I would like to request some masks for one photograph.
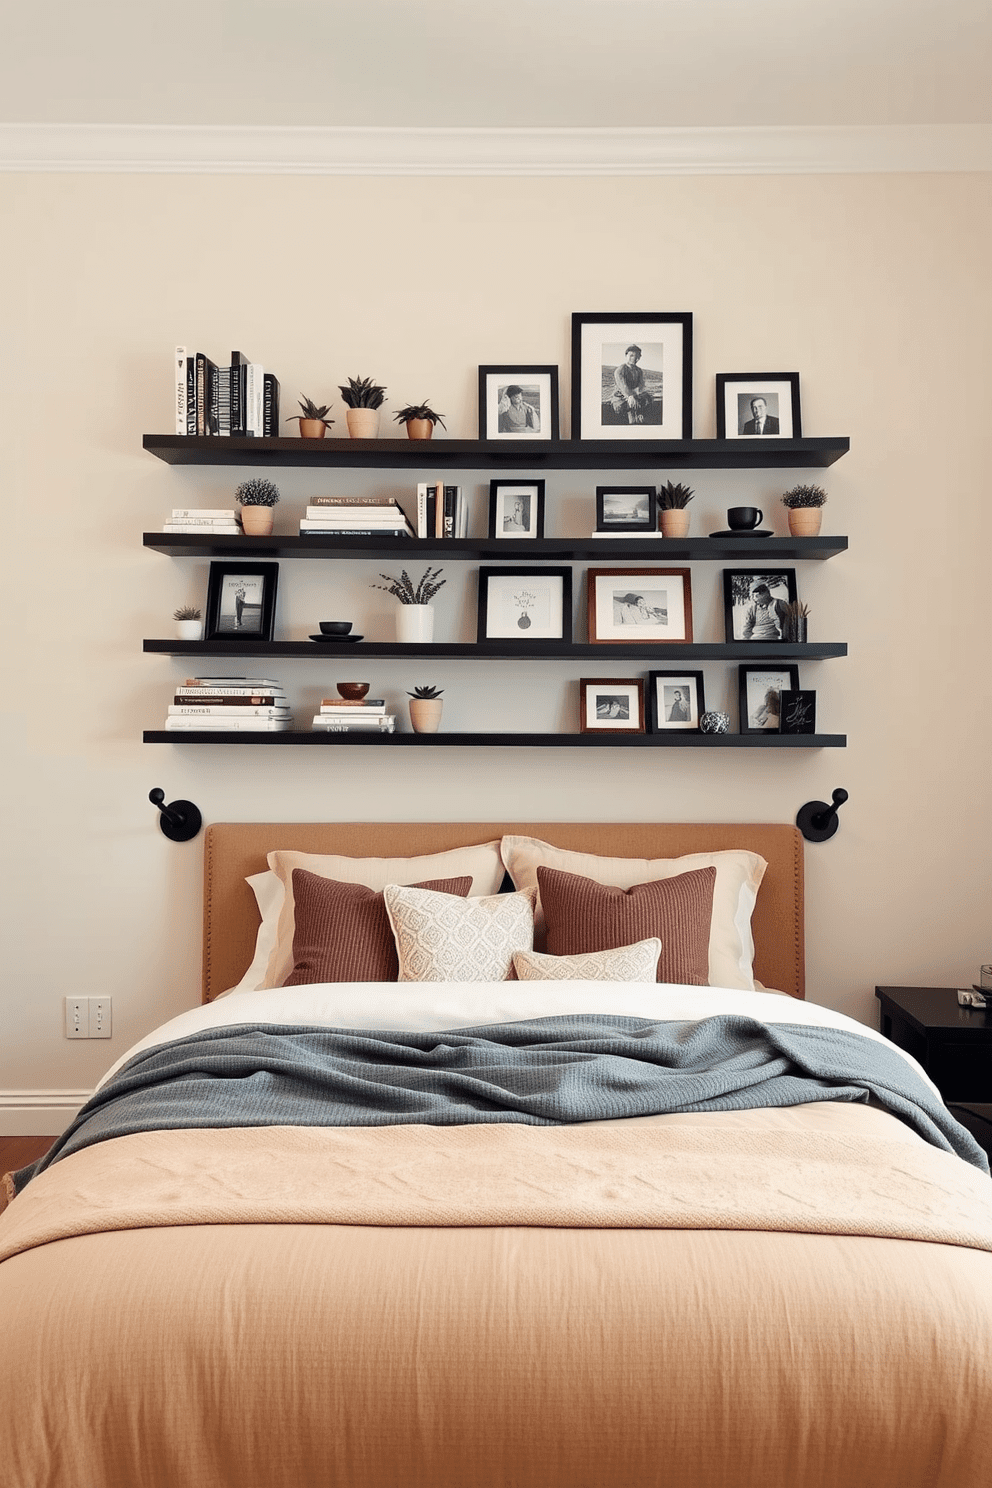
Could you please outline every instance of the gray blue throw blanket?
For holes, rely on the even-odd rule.
[[[816,1026],[764,1024],[745,1015],[725,1014],[690,1022],[603,1015],[558,1016],[460,1030],[422,1033],[259,1024],[209,1030],[137,1054],[87,1104],[45,1157],[13,1176],[16,1190],[49,1164],[98,1141],[149,1130],[252,1126],[370,1126],[417,1123],[443,1126],[495,1121],[547,1125],[674,1112],[722,1111],[836,1100],[865,1102],[872,1097],[932,1144],[989,1171],[984,1152],[895,1049],[849,1032]]]

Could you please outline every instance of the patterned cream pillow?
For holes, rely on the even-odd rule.
[[[512,979],[514,953],[533,949],[534,891],[529,891],[463,899],[438,892],[388,884],[382,894],[396,943],[400,982],[481,982]]]
[[[655,983],[662,942],[658,937],[652,937],[628,946],[598,952],[561,956],[531,952],[516,952],[513,963],[518,979],[526,981],[553,980],[570,980]]]

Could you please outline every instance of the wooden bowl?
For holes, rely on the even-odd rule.
[[[338,693],[347,700],[362,700],[370,690],[370,682],[340,682],[336,684]]]

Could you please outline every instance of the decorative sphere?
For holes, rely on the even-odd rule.
[[[700,721],[700,731],[709,734],[722,734],[729,733],[730,727],[730,717],[728,713],[720,711],[709,711],[702,714]]]

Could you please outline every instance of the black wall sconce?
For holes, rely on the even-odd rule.
[[[173,842],[183,842],[191,840],[200,831],[202,824],[202,817],[198,808],[191,802],[184,800],[176,800],[168,805],[164,805],[165,793],[161,788],[155,788],[149,792],[149,799],[160,811],[159,823],[162,831]]]
[[[839,809],[848,799],[848,792],[841,788],[833,790],[831,805],[821,801],[810,801],[800,808],[796,818],[796,824],[807,841],[821,842],[826,841],[835,834],[839,823],[838,814]]]

